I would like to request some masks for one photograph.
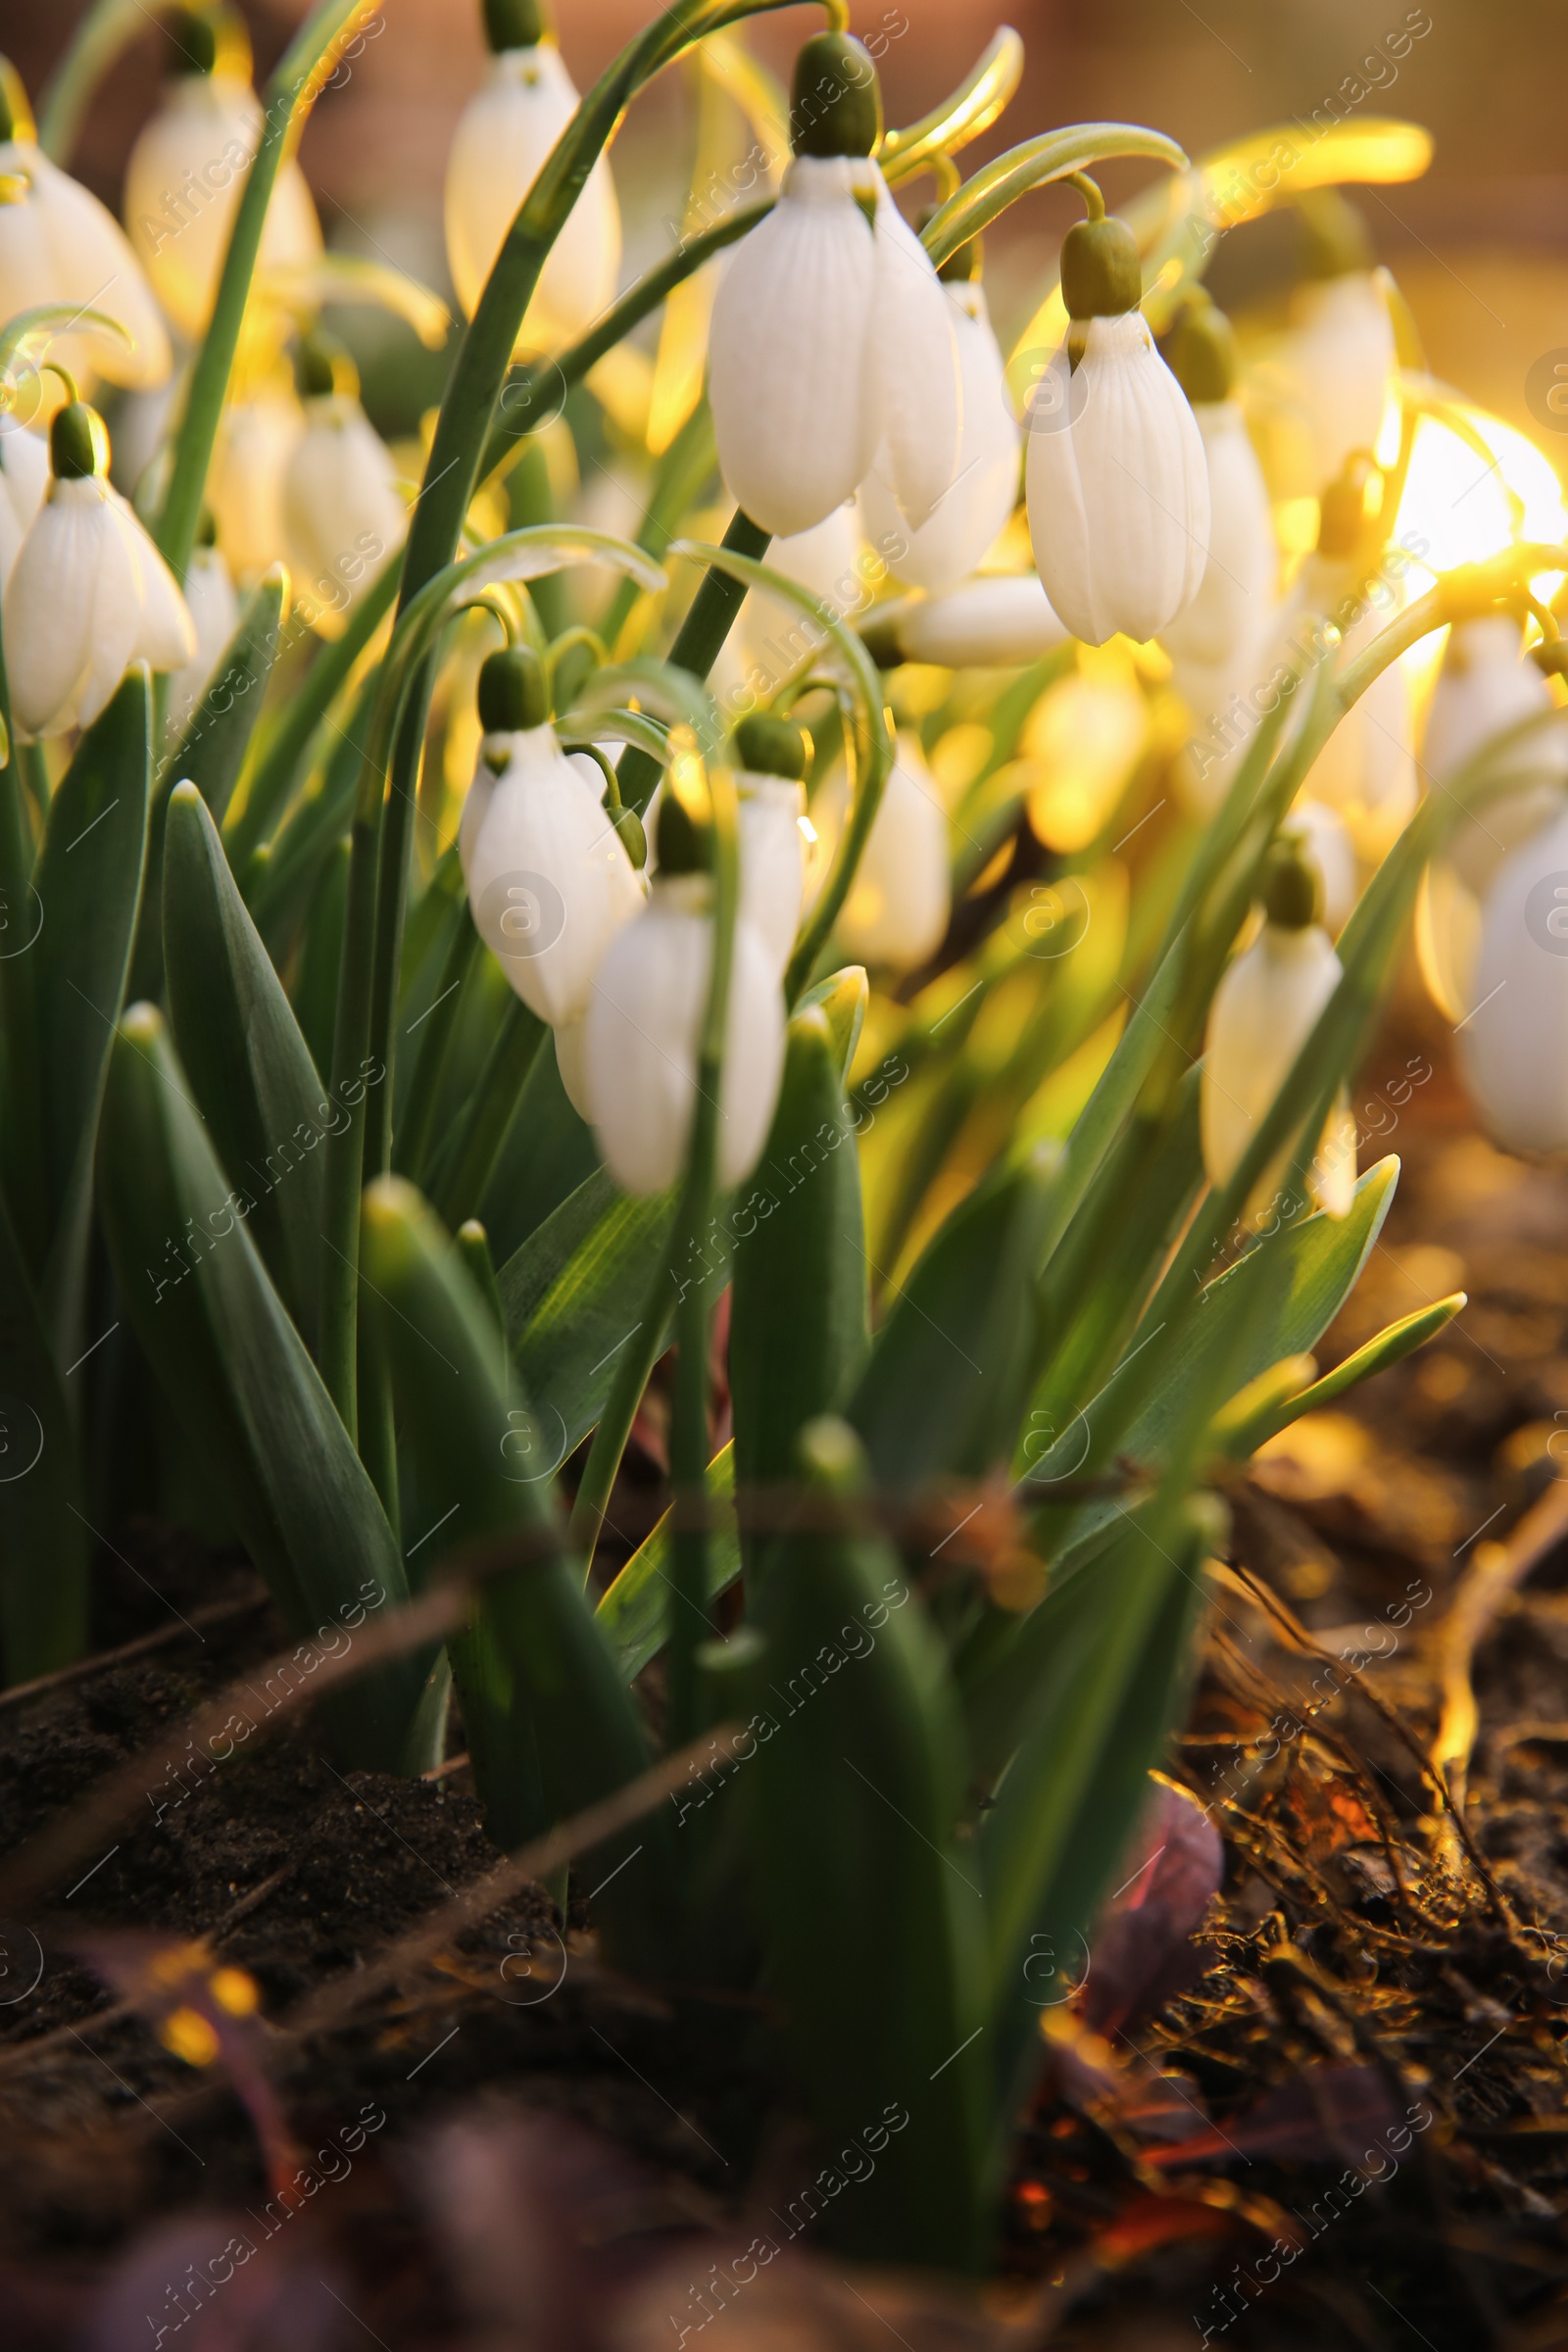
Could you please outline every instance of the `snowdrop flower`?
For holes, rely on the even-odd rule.
[[[219,53],[218,31],[210,18],[181,9],[167,25],[172,77],[165,86],[160,104],[135,140],[126,169],[124,211],[130,237],[168,318],[187,340],[197,342],[206,331],[243,185],[261,139],[264,115],[246,72]],[[259,270],[310,262],[320,252],[321,238],[313,201],[297,161],[289,157],[281,165],[268,211],[259,259]]]
[[[74,395],[51,421],[51,478],[46,499],[26,531],[4,591],[4,642],[14,716],[24,734],[39,738],[88,724],[107,705],[132,662],[145,661],[155,671],[175,670],[194,659],[196,635],[177,583],[128,505],[106,479],[109,446],[102,419]]]
[[[1257,625],[1222,660],[1210,663],[1181,653],[1173,656],[1171,683],[1192,716],[1192,735],[1175,761],[1173,776],[1182,805],[1194,815],[1209,818],[1221,805],[1265,714],[1277,706],[1283,681],[1281,666],[1274,659],[1275,622],[1272,614],[1263,614]]]
[[[513,220],[578,104],[578,96],[536,0],[485,0],[484,17],[492,56],[484,86],[469,102],[459,122],[449,160],[445,195],[446,243],[452,280],[465,314],[471,318]],[[613,300],[620,259],[620,219],[607,157],[599,157],[546,261],[519,333],[518,351],[550,350],[578,339]]]
[[[7,63],[0,59],[0,320],[43,304],[65,302],[96,310],[118,322],[128,341],[89,328],[55,338],[51,348],[58,363],[84,377],[94,370],[116,384],[141,389],[161,384],[171,372],[172,353],[167,329],[131,246],[106,207],[42,153],[19,79]]]
[[[1318,877],[1288,838],[1273,856],[1265,887],[1263,925],[1254,941],[1227,969],[1215,993],[1209,1013],[1200,1085],[1200,1140],[1205,1172],[1216,1190],[1230,1181],[1343,974],[1339,959],[1321,920]],[[1354,1138],[1340,1112],[1332,1113],[1310,1181],[1318,1204],[1336,1216],[1347,1211],[1354,1179]],[[1259,1180],[1245,1212],[1250,1217],[1269,1203],[1288,1163],[1282,1155]]]
[[[955,588],[920,602],[899,614],[896,625],[898,651],[909,660],[949,666],[1016,666],[1036,660],[1064,643],[1069,633],[1050,604],[1037,573],[983,575],[966,580]]]
[[[854,501],[837,506],[821,521],[802,533],[774,539],[765,557],[769,568],[807,588],[840,619],[867,601],[869,592],[860,568],[860,530]],[[770,694],[808,655],[826,642],[826,631],[798,606],[762,589],[751,589],[743,602],[739,619],[742,682],[756,693]]]
[[[1397,360],[1387,297],[1375,271],[1365,228],[1353,207],[1334,190],[1319,190],[1301,206],[1309,229],[1305,280],[1294,293],[1282,367],[1285,404],[1297,430],[1305,490],[1316,494],[1339,473],[1353,452],[1375,447]]]
[[[1285,829],[1298,840],[1301,856],[1317,876],[1322,896],[1322,921],[1332,935],[1338,937],[1354,906],[1358,894],[1358,870],[1353,842],[1341,814],[1323,804],[1303,795],[1294,803]]]
[[[49,446],[45,438],[9,421],[0,430],[0,590],[9,578],[22,543],[45,498],[50,478]]]
[[[1537,662],[1522,657],[1522,632],[1517,620],[1504,613],[1490,613],[1455,624],[1451,630],[1429,711],[1422,744],[1421,763],[1434,790],[1446,786],[1473,760],[1489,740],[1550,707],[1553,696]],[[1544,767],[1568,782],[1568,727],[1553,727],[1524,740],[1506,761],[1533,781]]]
[[[285,543],[300,601],[310,600],[312,624],[325,638],[341,634],[347,612],[392,550],[401,545],[407,529],[407,514],[390,455],[359,405],[357,373],[343,355],[329,351],[318,338],[309,338],[302,349],[299,369],[305,423],[282,475],[281,500]]]
[[[937,510],[957,471],[961,395],[953,311],[924,249],[898,212],[871,153],[882,127],[876,72],[865,50],[847,34],[823,33],[807,42],[797,61],[791,121],[794,152],[776,208],[738,246],[716,294],[710,338],[710,393],[721,470],[744,511],[763,529],[780,536],[805,532],[855,494],[882,447],[887,479],[906,525],[917,531]]]
[[[653,1195],[675,1183],[685,1164],[696,1102],[698,1050],[712,967],[712,881],[701,867],[702,847],[696,829],[673,794],[665,792],[660,818],[659,866],[645,909],[614,939],[600,969],[582,1032],[582,1083],[602,1157],[618,1186],[635,1196]],[[750,1172],[766,1143],[781,1081],[785,1045],[785,1008],[774,960],[744,914],[735,925],[718,1111],[716,1170],[720,1186],[731,1187]]]
[[[1402,663],[1396,660],[1386,667],[1344,715],[1308,771],[1304,788],[1310,797],[1337,810],[1345,819],[1359,858],[1368,864],[1380,863],[1413,812],[1419,794],[1413,748],[1413,720],[1408,682]],[[1368,611],[1346,634],[1341,659],[1342,668],[1381,633],[1386,617],[1375,611]]]
[[[1172,655],[1206,663],[1220,663],[1258,634],[1273,606],[1279,562],[1267,488],[1234,390],[1236,369],[1234,338],[1225,316],[1207,300],[1189,306],[1171,337],[1168,363],[1192,405],[1205,453],[1210,499],[1209,559],[1196,597],[1162,632],[1162,642]]]
[[[479,716],[484,732],[480,760],[460,822],[459,850],[475,926],[499,960],[514,991],[539,1017],[557,1028],[581,1018],[611,941],[642,906],[642,887],[616,830],[581,768],[564,753],[549,721],[548,692],[541,663],[529,650],[517,648],[489,657],[479,674]]]
[[[1193,601],[1204,576],[1210,529],[1209,487],[1203,441],[1186,397],[1158,353],[1140,310],[1141,269],[1135,241],[1125,222],[1106,217],[1096,189],[1091,218],[1069,230],[1061,253],[1061,284],[1071,325],[1029,404],[1026,483],[1029,527],[1036,563],[1051,604],[1078,638],[1098,646],[1119,631],[1141,641],[1156,636]]]
[[[740,917],[753,928],[780,980],[788,964],[800,922],[805,887],[805,775],[808,749],[801,728],[792,721],[754,714],[743,719],[735,730],[736,783],[739,807]]]
[[[961,400],[960,439],[956,478],[925,522],[912,531],[901,516],[885,446],[861,485],[859,501],[865,535],[899,582],[935,591],[951,588],[973,571],[1010,517],[1019,488],[1019,433],[1006,393],[1004,365],[990,321],[980,276],[977,239],[950,259],[940,272],[952,311],[959,362]]]
[[[897,736],[897,755],[858,868],[835,927],[839,943],[847,956],[899,974],[916,968],[935,953],[945,937],[951,913],[951,871],[947,813],[917,736],[902,729]],[[842,809],[847,799],[841,770],[837,799]]]
[[[220,544],[232,577],[246,587],[285,554],[283,487],[289,465],[305,429],[305,414],[291,381],[280,374],[227,404],[221,415],[206,490]]]
[[[1486,1129],[1504,1150],[1521,1153],[1559,1153],[1568,1150],[1568,808],[1503,861],[1484,900],[1474,985],[1477,1004],[1457,1033],[1462,1079]]]
[[[194,549],[183,588],[195,634],[196,649],[192,660],[173,674],[170,685],[168,714],[173,725],[181,724],[196,708],[211,681],[239,622],[238,597],[220,550],[210,540]]]

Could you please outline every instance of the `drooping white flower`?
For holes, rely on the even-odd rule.
[[[406,534],[408,517],[391,456],[359,405],[357,379],[341,359],[332,360],[326,382],[337,379],[338,389],[322,389],[310,352],[303,358],[304,427],[288,459],[281,485],[282,519],[295,591],[319,634],[328,638],[341,634],[348,611]]]
[[[195,631],[178,585],[129,506],[107,480],[108,441],[100,418],[85,403],[74,400],[57,414],[51,425],[51,477],[47,496],[23,539],[4,592],[3,630],[13,713],[24,734],[44,737],[91,722],[109,702],[132,662],[145,661],[155,671],[177,670],[195,656]]]
[[[52,340],[51,357],[83,380],[94,373],[132,389],[162,384],[172,369],[172,353],[168,331],[132,248],[110,211],[40,150],[19,84],[9,69],[0,83],[0,321],[46,303],[68,303],[102,313],[121,326],[125,340],[89,325]]]
[[[1200,1098],[1200,1138],[1204,1167],[1212,1186],[1223,1187],[1233,1176],[1343,974],[1338,956],[1317,915],[1317,878],[1289,844],[1276,858],[1267,886],[1264,922],[1254,942],[1228,967],[1215,992],[1208,1017]],[[1354,1179],[1354,1136],[1340,1114],[1332,1112],[1310,1181],[1318,1204],[1336,1216],[1347,1211]],[[1283,1177],[1288,1158],[1283,1154],[1260,1178],[1247,1206],[1249,1216],[1267,1203]]]
[[[897,756],[858,868],[834,929],[847,956],[899,974],[918,967],[939,948],[947,930],[952,905],[949,828],[946,810],[917,736],[902,729],[897,736]],[[838,821],[842,823],[846,798],[842,770],[837,781]],[[823,813],[831,822],[835,813],[831,799]]]
[[[1434,790],[1446,787],[1491,739],[1552,706],[1552,695],[1537,663],[1523,657],[1519,622],[1505,613],[1490,613],[1457,623],[1450,632],[1422,739],[1421,763]],[[1507,766],[1534,780],[1546,768],[1568,780],[1568,723],[1527,737],[1507,759]]]
[[[207,485],[208,502],[216,519],[219,542],[233,578],[247,587],[287,552],[282,491],[289,465],[305,429],[305,414],[291,382],[281,376],[266,382],[226,405],[221,416]]]
[[[982,284],[976,277],[945,282],[957,341],[961,399],[960,437],[956,476],[925,522],[912,530],[900,511],[886,448],[881,449],[860,487],[859,501],[865,537],[899,581],[937,592],[968,578],[1004,526],[1016,501],[1019,485],[1019,435],[1006,391],[1004,365],[991,325]]]
[[[184,583],[185,600],[194,627],[196,649],[191,661],[173,673],[170,683],[168,712],[170,721],[177,726],[190,715],[206,691],[239,621],[238,599],[221,554],[216,546],[199,546],[193,553]]]
[[[1162,632],[1166,650],[1207,662],[1219,662],[1258,633],[1273,606],[1279,563],[1267,488],[1238,402],[1230,400],[1195,404],[1194,411],[1207,461],[1211,514],[1208,560],[1197,596]]]
[[[198,341],[207,328],[241,192],[262,137],[263,111],[247,76],[214,61],[213,27],[199,16],[187,15],[172,44],[176,70],[164,88],[159,106],[137,136],[126,167],[124,209],[129,235],[168,318],[188,341]],[[295,158],[281,163],[268,211],[259,259],[260,270],[311,262],[322,249],[319,226],[307,183]],[[206,44],[194,55],[188,44]]]
[[[46,495],[50,478],[48,440],[12,422],[0,431],[0,589],[9,578],[20,547]]]
[[[1097,646],[1120,631],[1140,641],[1159,635],[1197,595],[1207,562],[1210,526],[1208,475],[1203,443],[1190,406],[1137,308],[1142,283],[1136,245],[1124,223],[1103,217],[1076,224],[1062,246],[1062,286],[1071,321],[1067,337],[1030,397],[1026,487],[1030,534],[1036,561],[1050,602],[1075,636]]]
[[[1374,271],[1355,270],[1298,286],[1291,301],[1292,327],[1284,357],[1286,399],[1299,429],[1308,487],[1315,493],[1338,475],[1353,451],[1375,448],[1396,366],[1396,346],[1387,299]]]
[[[698,1047],[712,968],[712,884],[706,873],[661,873],[654,880],[647,906],[611,945],[594,986],[583,1031],[583,1077],[592,1124],[607,1167],[622,1190],[641,1197],[662,1191],[679,1179],[686,1157],[696,1101]],[[783,999],[774,962],[748,920],[735,923],[718,1108],[716,1160],[719,1185],[734,1186],[754,1167],[767,1140],[782,1073],[785,1039]]]
[[[1303,858],[1315,872],[1322,890],[1323,925],[1337,938],[1354,906],[1358,893],[1357,859],[1349,832],[1339,812],[1303,794],[1292,805],[1287,828],[1298,839]]]
[[[1337,810],[1345,820],[1360,859],[1369,864],[1380,862],[1415,809],[1419,789],[1413,747],[1413,718],[1408,678],[1397,659],[1386,667],[1344,715],[1310,768],[1303,788],[1312,798]],[[1347,632],[1340,660],[1342,669],[1386,626],[1385,617],[1372,610]]]
[[[780,979],[788,965],[800,921],[805,889],[806,739],[794,721],[758,714],[743,719],[736,729],[734,747],[739,828],[740,917],[752,927]]]
[[[449,268],[462,309],[470,318],[513,220],[578,104],[578,94],[553,38],[542,36],[537,11],[527,8],[486,11],[493,50],[484,85],[469,101],[459,122],[449,159],[445,194],[445,224]],[[518,351],[553,350],[581,337],[614,298],[621,249],[620,219],[608,158],[600,156],[547,258],[517,338]]]
[[[1520,1153],[1560,1153],[1568,1150],[1568,810],[1564,810],[1500,864],[1483,903],[1474,982],[1475,1005],[1458,1030],[1459,1062],[1464,1084],[1486,1129],[1503,1149]]]
[[[710,337],[710,393],[721,470],[744,511],[763,529],[782,536],[805,532],[855,494],[884,444],[887,477],[906,523],[917,529],[932,515],[956,472],[961,406],[958,353],[952,311],[924,248],[901,216],[870,154],[881,128],[875,70],[864,48],[845,34],[828,33],[807,42],[797,63],[791,126],[796,150],[774,209],[735,250],[715,299]]]
[[[459,848],[475,927],[500,961],[514,991],[540,1018],[557,1027],[581,1018],[611,941],[643,905],[643,889],[619,837],[584,769],[564,752],[550,724],[542,672],[534,658],[520,649],[487,660],[480,676],[481,756],[460,824]]]
[[[1070,634],[1050,604],[1037,573],[981,575],[967,579],[958,586],[915,604],[900,614],[896,625],[899,649],[908,660],[950,666],[1012,666],[1035,661],[1063,643]]]

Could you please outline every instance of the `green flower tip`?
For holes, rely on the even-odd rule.
[[[480,668],[476,703],[481,725],[487,734],[531,731],[545,724],[552,714],[548,677],[544,664],[530,647],[517,646],[491,654]]]
[[[164,1033],[164,1019],[158,1007],[147,1000],[140,1000],[127,1007],[119,1024],[121,1034],[131,1046],[143,1050],[156,1046]]]
[[[35,123],[23,80],[8,57],[0,56],[0,143],[16,140],[31,143],[36,139]]]
[[[486,40],[493,54],[537,46],[549,29],[548,20],[538,0],[483,0],[483,16]]]
[[[1321,922],[1323,907],[1322,880],[1315,866],[1307,861],[1299,836],[1292,833],[1282,834],[1270,852],[1265,868],[1262,897],[1266,919],[1274,927],[1298,930]]]
[[[981,280],[983,273],[983,239],[977,235],[956,249],[938,269],[938,275],[944,282],[963,283]]]
[[[821,1415],[807,1423],[800,1434],[797,1449],[803,1471],[809,1485],[839,1495],[854,1494],[864,1482],[864,1459],[858,1440],[848,1423],[835,1415]]]
[[[1232,395],[1238,372],[1235,335],[1228,318],[1201,292],[1183,306],[1165,343],[1164,358],[1193,406],[1223,402]]]
[[[661,795],[657,830],[659,872],[663,877],[711,871],[712,844],[710,828],[697,822],[667,781]]]
[[[1308,191],[1296,201],[1303,234],[1301,272],[1306,279],[1323,280],[1373,269],[1374,255],[1364,218],[1354,204],[1334,187]]]
[[[55,414],[50,430],[51,465],[55,477],[62,480],[89,478],[107,473],[111,446],[102,418],[89,404],[74,398]]]
[[[357,399],[360,387],[358,371],[346,349],[332,337],[317,328],[300,336],[295,358],[295,371],[297,388],[302,400],[338,394]]]
[[[812,157],[863,157],[872,155],[882,136],[883,121],[879,78],[869,52],[849,33],[823,32],[807,41],[797,56],[792,88],[790,131],[794,154]]]
[[[733,741],[736,763],[746,771],[801,781],[807,772],[808,743],[803,729],[793,720],[756,712],[741,719],[736,727]]]
[[[1076,222],[1063,240],[1060,259],[1061,290],[1070,319],[1079,320],[1122,315],[1137,309],[1142,298],[1142,269],[1136,241],[1126,222],[1112,216]]]
[[[168,49],[168,71],[176,75],[210,75],[215,70],[218,57],[218,32],[212,18],[196,10],[180,8],[172,13],[165,26]]]

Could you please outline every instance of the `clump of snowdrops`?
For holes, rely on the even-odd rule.
[[[605,1957],[622,1970],[770,1991],[825,2149],[898,2110],[908,2119],[832,2225],[863,2253],[976,2269],[1063,1954],[1087,1936],[1182,1697],[1232,1469],[1274,1431],[1421,1344],[1463,1302],[1438,1301],[1320,1378],[1311,1353],[1375,1242],[1397,1163],[1359,1168],[1353,1084],[1412,914],[1483,1117],[1515,1149],[1568,1144],[1568,972],[1554,889],[1568,847],[1554,585],[1564,562],[1515,504],[1478,560],[1443,564],[1411,505],[1425,432],[1491,454],[1490,426],[1423,373],[1403,309],[1335,180],[1419,172],[1425,136],[1394,122],[1322,136],[1264,191],[1250,143],[1201,165],[1137,124],[1034,129],[965,181],[956,160],[1017,88],[1022,44],[1000,32],[961,87],[913,126],[884,123],[875,61],[832,4],[785,97],[735,29],[768,0],[678,0],[579,99],[535,0],[485,0],[489,69],[456,133],[445,199],[457,356],[418,439],[387,447],[331,320],[368,302],[440,343],[443,306],[397,272],[326,254],[293,149],[314,101],[365,25],[364,0],[322,0],[261,94],[226,8],[169,13],[167,85],[131,158],[123,231],[64,168],[123,11],[92,9],[35,124],[8,70],[0,168],[5,766],[0,768],[4,1667],[14,1683],[72,1660],[87,1642],[91,1532],[134,1504],[244,1543],[297,1637],[363,1620],[371,1652],[322,1702],[345,1763],[414,1774],[444,1753],[454,1694],[492,1835],[510,1848],[612,1798],[581,1865]],[[677,61],[704,98],[685,230],[655,270],[624,287],[611,139],[644,84]],[[1240,341],[1201,285],[1218,235],[1296,203],[1305,270],[1284,339]],[[1083,205],[1009,360],[987,313],[982,233],[1048,182]],[[606,1581],[617,1473],[651,1375],[673,1346],[668,1510]],[[635,501],[632,538],[598,528],[576,484],[579,444]],[[1130,156],[1161,171],[1122,218],[1107,212],[1093,167]],[[1450,631],[1417,758],[1419,650]],[[658,1660],[666,1774],[637,1694]]]

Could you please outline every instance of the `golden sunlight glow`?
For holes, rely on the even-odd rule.
[[[1491,461],[1449,424],[1429,414],[1418,420],[1407,478],[1393,535],[1408,548],[1421,550],[1421,566],[1410,574],[1410,594],[1421,594],[1439,573],[1490,557],[1521,538],[1551,544],[1568,537],[1568,518],[1560,483],[1549,462],[1525,435],[1481,409],[1454,402],[1453,409],[1491,456]]]
[[[1069,854],[1086,847],[1102,830],[1127,783],[1147,740],[1149,710],[1132,677],[1132,662],[1122,654],[1117,674],[1105,662],[1108,647],[1084,671],[1058,681],[1038,701],[1024,728],[1021,747],[1031,766],[1038,762],[1038,777],[1028,795],[1029,821],[1038,839],[1049,849]]]

